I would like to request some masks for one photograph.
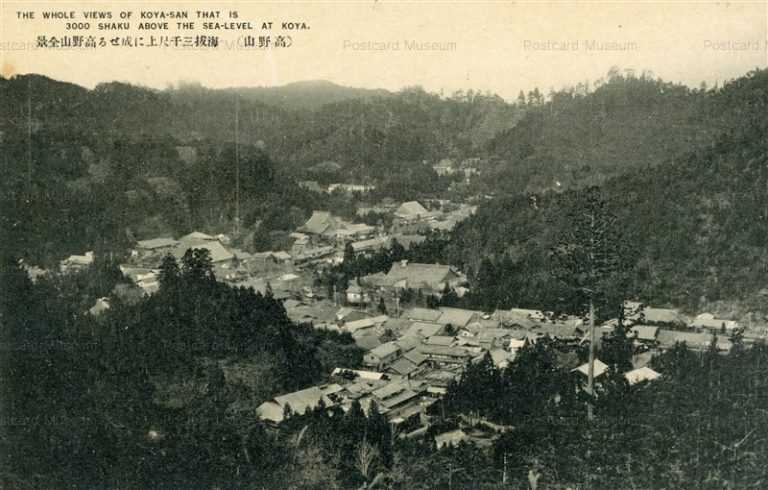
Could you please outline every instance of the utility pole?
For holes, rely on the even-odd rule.
[[[587,292],[589,296],[589,318],[590,338],[589,355],[588,378],[588,390],[590,398],[588,402],[587,411],[588,420],[591,421],[594,419],[594,409],[593,405],[594,397],[594,374],[595,352],[595,325],[594,318],[595,314],[594,307],[594,294],[591,290]],[[590,244],[589,261],[593,278],[595,274],[595,259],[594,255],[595,241],[594,237],[595,223],[594,209],[590,214]]]
[[[506,486],[507,480],[507,452],[505,449],[503,456],[503,465],[502,484]]]
[[[32,134],[32,122],[31,91],[31,77],[29,74],[27,77],[27,167],[27,191],[30,198],[31,198],[32,174],[32,140],[31,142]]]
[[[588,378],[588,392],[590,396],[587,407],[588,420],[593,420],[594,418],[593,408],[594,386],[594,375],[595,353],[595,333],[594,310],[594,302],[590,292],[589,307],[589,322],[590,336],[589,355]]]
[[[235,237],[238,237],[240,233],[240,169],[239,146],[239,95],[236,95],[235,122],[235,172],[236,176],[235,197],[235,206],[234,233]]]

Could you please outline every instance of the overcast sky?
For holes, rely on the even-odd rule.
[[[196,81],[209,87],[280,85],[296,81],[322,79],[345,85],[395,90],[412,84],[448,94],[459,89],[476,89],[493,92],[511,100],[521,90],[558,88],[603,77],[612,66],[650,71],[665,80],[697,86],[702,80],[710,84],[739,76],[753,68],[767,66],[767,2],[702,3],[576,2],[520,3],[374,2],[278,3],[244,2],[85,2],[16,2],[0,0],[0,63],[3,75],[33,72],[91,87],[102,81],[119,80],[160,88],[181,80]],[[91,20],[91,34],[98,36],[215,34],[201,29],[203,20],[193,19],[197,26],[191,34],[177,30],[173,19],[169,32],[138,32],[139,11],[160,9],[188,10],[193,18],[196,10],[216,8],[222,12],[220,22],[232,21],[224,17],[227,10],[238,10],[238,22],[251,21],[256,31],[220,33],[221,43],[218,49],[126,48],[103,48],[67,51],[34,48],[38,35],[61,36],[67,21],[42,20],[43,10],[74,10],[79,22],[82,10],[110,10],[117,23],[120,10],[133,11],[130,31],[97,32]],[[291,35],[292,47],[264,50],[232,46],[243,34]],[[281,31],[282,21],[306,22],[310,30]],[[35,10],[36,20],[19,20],[18,10]],[[273,21],[272,32],[260,31],[262,21]],[[415,50],[414,43],[429,49]]]

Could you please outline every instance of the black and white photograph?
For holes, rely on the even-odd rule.
[[[139,490],[758,490],[768,486],[768,1],[647,1],[173,0],[0,0],[0,490]]]

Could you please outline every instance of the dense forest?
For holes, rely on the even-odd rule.
[[[505,369],[496,368],[489,358],[468,367],[461,381],[450,387],[441,410],[447,418],[470,414],[480,423],[486,420],[515,427],[500,437],[494,446],[494,459],[486,463],[491,469],[502,467],[505,456],[512,467],[512,488],[526,488],[521,469],[534,468],[542,488],[589,488],[602,489],[625,488],[761,488],[768,476],[760,461],[768,448],[766,439],[758,435],[767,423],[764,398],[759,392],[763,388],[767,350],[762,344],[747,348],[735,337],[736,348],[727,356],[717,353],[715,347],[704,353],[693,353],[683,344],[653,358],[652,367],[663,374],[659,380],[630,385],[623,374],[630,366],[625,334],[614,332],[614,345],[599,354],[611,368],[600,380],[595,401],[595,419],[591,422],[583,413],[585,393],[574,389],[586,381],[569,371],[560,359],[567,353],[556,341],[540,342],[522,349],[513,363]],[[475,477],[467,484],[474,488],[486,488],[475,483],[483,479]]]
[[[486,489],[525,488],[532,473],[547,488],[762,488],[768,475],[763,464],[768,426],[764,395],[768,352],[762,343],[746,347],[738,333],[730,339],[735,348],[726,356],[715,350],[695,354],[682,344],[650,361],[662,378],[630,386],[621,374],[631,367],[631,340],[620,326],[603,342],[598,356],[611,367],[601,379],[594,401],[583,392],[584,379],[569,369],[585,355],[547,337],[522,348],[508,368],[496,369],[489,356],[469,363],[461,380],[450,385],[446,397],[432,406],[433,424],[426,433],[407,438],[394,431],[374,404],[366,415],[356,403],[347,411],[321,405],[306,413],[293,414],[276,430],[253,416],[253,407],[272,395],[323,380],[333,365],[358,366],[361,354],[349,336],[297,327],[288,322],[281,304],[270,297],[216,282],[204,251],[190,251],[179,264],[170,258],[163,263],[161,292],[145,300],[112,293],[113,307],[96,317],[81,313],[97,297],[124,281],[111,263],[101,262],[74,276],[40,279],[34,284],[15,263],[4,263],[0,310],[4,351],[1,381],[3,433],[0,454],[0,482],[6,488],[102,488],[298,488]],[[484,445],[466,441],[438,450],[433,436],[462,426],[467,431],[496,435]],[[248,365],[248,376],[236,376],[232,367]],[[586,417],[586,404],[594,403],[595,420]]]
[[[498,134],[486,144],[484,154],[489,161],[480,185],[504,192],[537,192],[600,184],[606,179],[633,169],[644,168],[670,162],[696,148],[709,145],[713,138],[734,122],[733,117],[738,111],[733,104],[738,103],[719,89],[695,89],[657,79],[649,71],[637,75],[631,70],[621,71],[614,67],[602,80],[550,92],[546,97],[537,93],[519,97],[525,101],[526,114],[515,126]]]
[[[372,200],[388,196],[400,200],[446,195],[452,179],[438,177],[427,162],[446,156],[481,155],[485,162],[471,188],[477,194],[497,194],[473,220],[459,227],[441,260],[460,265],[477,278],[485,256],[497,270],[485,263],[483,280],[476,283],[484,298],[505,295],[484,303],[546,307],[552,292],[542,292],[547,254],[562,226],[570,189],[600,184],[626,235],[639,249],[634,295],[651,302],[717,309],[736,317],[761,305],[766,210],[764,186],[766,73],[759,70],[719,87],[694,89],[657,80],[651,75],[613,70],[602,80],[544,95],[535,89],[511,105],[496,97],[471,91],[442,98],[415,88],[392,94],[351,92],[330,97],[325,104],[309,108],[287,108],[268,104],[270,98],[187,85],[159,92],[119,83],[103,84],[91,90],[33,75],[0,80],[3,183],[1,187],[3,229],[13,231],[13,240],[3,240],[4,251],[42,265],[88,249],[121,251],[133,239],[186,233],[198,228],[230,232],[234,215],[234,161],[240,161],[242,219],[251,248],[261,250],[279,245],[283,236],[303,222],[314,209],[331,209],[351,219],[359,201],[341,194],[321,196],[295,184],[306,177],[325,183],[347,180],[378,184]],[[241,142],[237,159],[233,143],[234,114],[238,105]],[[310,84],[289,89],[310,94],[318,87]]]
[[[120,293],[125,282],[115,264],[101,261],[76,275],[41,278],[34,284],[15,263],[3,263],[0,317],[2,321],[2,411],[3,431],[0,467],[3,488],[57,488],[63,482],[74,488],[196,488],[219,485],[232,489],[231,481],[243,486],[269,464],[260,456],[275,451],[252,410],[274,394],[300,389],[326,378],[335,366],[359,366],[363,356],[350,336],[292,325],[280,302],[249,289],[235,288],[216,282],[206,250],[194,250],[178,264],[170,257],[163,263],[160,292],[147,299]],[[87,313],[96,298],[110,296],[112,307],[97,317]]]
[[[0,79],[0,148],[4,178],[0,186],[3,229],[13,230],[14,240],[3,240],[3,251],[43,265],[88,249],[119,252],[134,239],[183,234],[198,228],[222,232],[232,231],[235,214],[235,169],[239,166],[241,214],[246,233],[263,248],[276,243],[270,233],[294,231],[315,209],[332,209],[348,219],[355,215],[354,201],[345,195],[328,196],[311,192],[296,185],[302,179],[336,182],[374,183],[379,187],[370,199],[386,197],[402,200],[438,195],[450,186],[451,178],[439,178],[429,163],[445,156],[466,154],[492,137],[499,128],[513,126],[522,110],[496,97],[471,92],[444,99],[414,88],[396,94],[364,93],[337,87],[326,105],[308,108],[284,108],[260,102],[259,90],[212,90],[190,85],[158,91],[115,82],[102,84],[92,90],[34,75]],[[309,99],[319,87],[310,84],[287,88],[286,96],[299,91]],[[235,149],[235,128],[240,142]]]
[[[634,275],[629,294],[654,304],[683,306],[691,310],[706,311],[710,308],[739,319],[746,311],[763,311],[764,275],[768,262],[766,232],[768,185],[765,111],[768,104],[768,72],[757,71],[704,95],[711,110],[717,112],[716,124],[725,128],[704,144],[691,146],[678,157],[658,165],[642,165],[605,181],[600,190],[606,204],[617,218],[616,225],[635,251]],[[477,215],[458,226],[442,258],[467,268],[476,280],[476,292],[488,303],[546,308],[555,294],[548,278],[550,252],[565,229],[580,194],[578,190],[505,195],[481,207]]]

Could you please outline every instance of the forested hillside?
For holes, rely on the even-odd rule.
[[[500,198],[481,207],[478,217],[459,228],[444,258],[479,273],[482,257],[514,264],[514,284],[491,282],[494,295],[505,293],[497,302],[545,306],[547,252],[562,226],[563,208],[570,195],[562,190],[600,184],[626,235],[639,249],[634,293],[652,301],[696,307],[740,297],[753,304],[766,286],[762,283],[766,187],[764,174],[766,74],[760,70],[715,89],[694,89],[614,70],[592,90],[582,86],[542,96],[537,90],[510,105],[497,97],[469,92],[442,98],[415,88],[392,94],[345,97],[312,110],[278,107],[249,96],[191,86],[161,92],[113,82],[90,90],[34,75],[0,80],[3,225],[14,232],[14,240],[3,240],[8,252],[44,261],[93,248],[117,248],[135,237],[177,235],[199,227],[229,230],[234,216],[234,147],[235,113],[240,139],[242,217],[248,230],[291,230],[318,207],[345,209],[350,206],[301,189],[294,182],[304,178],[376,183],[378,198],[386,195],[403,200],[444,193],[447,183],[438,179],[428,164],[444,157],[486,156],[481,175],[472,185],[478,194],[495,194]]]
[[[713,123],[724,128],[701,145],[691,145],[683,154],[660,165],[643,164],[605,182],[601,189],[608,206],[617,217],[621,232],[637,251],[632,292],[642,299],[658,304],[684,305],[690,308],[706,308],[721,300],[727,300],[725,312],[736,316],[750,309],[761,309],[768,255],[768,156],[766,110],[768,106],[768,72],[758,71],[705,95],[707,110],[719,115]],[[483,256],[487,258],[484,270],[485,279],[477,282],[484,294],[492,294],[502,303],[544,307],[552,292],[547,274],[549,254],[563,228],[575,194],[571,192],[505,196],[482,208],[476,217],[460,225],[447,252],[453,260],[480,271]],[[742,305],[733,305],[735,299],[742,299]]]
[[[262,483],[279,480],[285,463],[280,446],[254,414],[254,408],[277,393],[298,389],[325,378],[335,366],[358,366],[363,356],[350,335],[292,325],[280,301],[245,288],[234,288],[216,281],[207,250],[188,251],[180,263],[170,258],[163,263],[160,292],[149,298],[132,298],[113,293],[114,286],[127,283],[114,262],[102,259],[93,267],[70,276],[51,276],[33,283],[18,265],[5,260],[0,266],[3,279],[0,283],[0,340],[4,350],[0,363],[0,415],[3,421],[0,449],[0,484],[4,488],[57,488],[64,483],[71,488],[265,488]],[[103,316],[95,317],[83,312],[97,297],[112,296],[112,306]]]
[[[115,82],[102,84],[91,90],[36,75],[0,78],[0,131],[2,220],[5,230],[13,230],[14,240],[3,240],[3,250],[36,263],[49,262],[86,249],[119,250],[134,238],[182,234],[197,228],[231,231],[235,208],[235,161],[239,161],[241,212],[247,231],[293,230],[316,208],[340,208],[338,201],[300,189],[295,181],[318,176],[309,170],[333,160],[332,171],[322,176],[329,181],[374,183],[395,199],[409,200],[446,188],[449,182],[438,179],[430,164],[441,157],[469,155],[500,130],[514,125],[522,110],[498,98],[469,92],[445,100],[416,88],[391,95],[335,87],[319,108],[290,108],[261,102],[263,90],[212,90],[192,85],[160,91]],[[268,92],[278,94],[327,92],[328,87],[309,85]],[[239,139],[239,159],[235,155],[235,139]]]
[[[499,134],[487,144],[486,151],[491,163],[484,176],[483,184],[506,192],[532,191],[598,184],[606,179],[629,170],[668,162],[692,149],[708,143],[723,129],[722,112],[709,101],[716,96],[716,92],[665,82],[647,73],[638,76],[629,70],[626,74],[613,69],[591,89],[584,84],[549,94],[545,102],[544,96],[528,96],[525,116],[516,126]]]

